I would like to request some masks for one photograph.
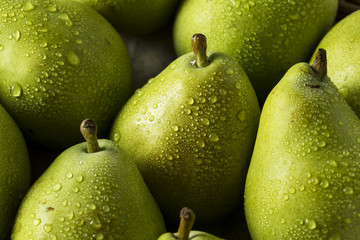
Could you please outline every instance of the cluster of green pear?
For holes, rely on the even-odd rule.
[[[360,240],[360,9],[336,21],[340,0],[105,0],[11,0],[0,3],[0,240],[58,240],[62,239],[157,240],[216,240],[227,239],[280,240],[285,239]],[[144,73],[135,67],[136,57],[130,49],[131,41],[163,31],[171,41],[173,52],[168,52],[156,75],[135,84],[134,79]],[[44,153],[46,163],[41,162],[33,153],[34,149]],[[157,63],[152,55],[147,61]]]

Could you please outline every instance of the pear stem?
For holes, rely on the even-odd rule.
[[[318,73],[319,76],[321,80],[327,75],[327,63],[326,50],[320,48],[316,54],[315,57],[314,61],[311,66],[316,73]]]
[[[194,34],[191,41],[192,47],[194,53],[195,61],[194,65],[197,67],[205,67],[209,65],[208,58],[206,54],[207,47],[207,43],[206,38],[203,34]]]
[[[178,236],[177,236],[179,240],[189,240],[189,236],[195,220],[195,213],[189,208],[185,207],[181,209],[180,214],[180,224],[178,230]]]
[[[87,149],[88,153],[91,153],[98,152],[100,149],[97,138],[97,126],[94,120],[90,119],[86,119],[81,123],[80,128],[80,130],[87,143]]]

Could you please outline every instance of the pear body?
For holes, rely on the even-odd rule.
[[[30,165],[27,147],[22,134],[19,128],[11,117],[0,104],[0,170],[1,168],[0,177],[0,240],[6,239],[9,236],[18,206],[29,187],[30,183]]]
[[[317,0],[313,1],[303,0],[292,1],[284,0],[271,1],[267,0],[249,1],[235,0],[231,1],[185,0],[180,5],[175,18],[173,34],[175,50],[179,56],[192,50],[187,40],[195,33],[200,32],[207,36],[209,49],[223,52],[235,57],[247,74],[255,90],[261,106],[271,90],[293,64],[309,60],[316,46],[320,40],[333,24],[337,12],[338,0]]]
[[[74,0],[80,2],[81,2],[93,8],[105,17],[118,31],[123,32],[137,34],[147,34],[156,31],[170,22],[174,16],[179,0],[154,0],[150,1],[146,0]]]
[[[189,235],[189,240],[225,240],[208,233],[200,231],[192,230]],[[178,240],[178,234],[176,233],[164,233],[157,239],[160,240]]]
[[[336,24],[324,37],[319,43],[318,48],[322,48],[326,49],[328,58],[328,75],[332,81],[337,87],[359,118],[360,116],[360,38],[360,25],[358,24],[360,21],[360,11],[356,11],[346,17]]]
[[[107,135],[111,124],[118,111],[130,95],[132,86],[130,60],[125,46],[120,36],[112,26],[99,14],[91,8],[77,2],[49,0],[51,1],[35,0],[27,1],[18,0],[14,1],[0,1],[0,26],[2,34],[0,34],[0,101],[22,130],[25,137],[34,143],[47,147],[64,149],[84,140],[78,130],[79,123],[88,116],[95,119],[99,126],[99,138]],[[55,121],[57,128],[52,127]]]
[[[71,147],[61,153],[44,173],[34,184],[25,197],[18,212],[12,235],[12,239],[92,239],[155,239],[165,231],[164,221],[158,207],[145,184],[133,161],[120,149],[109,140],[99,139],[100,152],[88,153],[86,143],[81,143]]]
[[[174,61],[156,77],[152,79],[134,94],[119,113],[110,132],[110,139],[114,141],[131,155],[160,207],[167,222],[173,225],[178,223],[178,210],[187,205],[197,213],[197,223],[202,224],[219,221],[236,207],[242,196],[245,176],[254,142],[259,116],[259,105],[254,91],[249,80],[239,64],[231,57],[222,53],[210,52],[209,57],[209,65],[205,67],[194,67],[194,53],[185,54]]]
[[[360,125],[359,120],[329,78],[325,77],[321,80],[308,63],[300,63],[293,66],[285,75],[272,91],[266,101],[261,114],[258,132],[254,149],[247,176],[245,188],[245,214],[252,240],[289,239],[343,239],[354,240],[360,238],[360,219],[358,213],[360,209],[359,187],[360,175]]]

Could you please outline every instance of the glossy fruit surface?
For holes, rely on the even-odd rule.
[[[24,138],[19,128],[11,117],[0,104],[0,185],[0,240],[6,239],[11,230],[13,221],[19,204],[29,187],[30,183],[30,167],[28,151]]]
[[[207,36],[209,49],[226,53],[236,58],[247,74],[255,90],[261,106],[268,94],[289,68],[296,63],[309,60],[317,44],[334,23],[338,5],[338,0],[315,0],[311,1],[305,0],[259,0],[255,1],[245,0],[184,0],[180,6],[176,16],[173,31],[175,48],[178,56],[190,52],[192,47],[187,40],[194,34],[200,32]]]
[[[103,17],[90,8],[75,2],[47,0],[32,0],[28,1],[17,0],[13,1],[0,1],[0,101],[22,129],[26,138],[42,146],[62,149],[83,141],[77,128],[83,119],[90,117],[96,120],[99,126],[99,136],[105,136],[114,117],[131,93],[131,66],[125,45],[117,32]]]

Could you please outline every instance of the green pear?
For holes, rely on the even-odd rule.
[[[24,138],[19,128],[11,117],[0,104],[0,185],[0,240],[6,239],[9,236],[18,206],[29,187],[30,183],[30,165],[28,151]]]
[[[88,117],[95,119],[100,127],[99,137],[107,135],[111,124],[120,108],[130,96],[132,90],[131,65],[127,50],[120,36],[112,26],[99,14],[91,8],[76,2],[54,0],[0,1],[0,102],[14,119],[22,130],[26,139],[39,145],[54,148],[64,149],[82,141],[82,137],[78,130],[78,125],[84,119]]]
[[[342,239],[353,240],[360,239],[359,217],[360,209],[360,123],[357,117],[326,73],[326,50],[320,49],[312,66],[305,62],[294,64],[272,91],[266,101],[261,114],[258,132],[253,154],[246,179],[245,192],[245,214],[250,233],[253,240],[304,239]]]
[[[81,2],[93,8],[101,14],[121,32],[137,34],[146,34],[154,32],[169,23],[172,19],[175,13],[179,0],[154,0],[150,1],[146,0],[71,0]]]
[[[177,225],[178,219],[178,210],[186,205],[198,213],[198,224],[206,224],[212,222],[220,221],[237,207],[243,194],[243,188],[247,169],[251,156],[259,119],[259,105],[254,91],[246,74],[238,63],[231,57],[223,53],[210,51],[208,56],[206,50],[206,37],[201,34],[195,34],[192,38],[194,53],[188,53],[178,58],[159,74],[135,93],[124,106],[114,121],[110,134],[110,139],[114,141],[132,157],[164,215],[166,223]]]
[[[75,145],[67,149],[58,156],[50,166],[32,186],[23,200],[19,209],[12,235],[13,240],[35,239],[123,239],[134,240],[155,239],[165,231],[165,224],[159,209],[134,163],[125,152],[116,146],[112,141],[105,139],[97,140],[97,128],[95,122],[90,119],[85,119],[80,126],[86,142]]]
[[[185,207],[181,209],[180,214],[180,222],[179,226],[178,231],[177,233],[165,233],[161,235],[158,239],[159,240],[224,240],[208,233],[200,231],[192,230],[193,225],[195,220],[195,213],[189,208]]]
[[[198,0],[184,0],[179,7],[175,18],[173,34],[175,48],[178,56],[191,51],[187,41],[194,33],[200,32],[207,36],[209,43],[209,49],[223,52],[235,57],[247,74],[255,90],[261,106],[268,94],[285,73],[293,64],[303,61],[308,61],[319,41],[333,24],[337,13],[338,0],[264,0],[250,1],[234,0],[220,1]]]
[[[324,37],[319,44],[318,48],[326,49],[328,56],[328,75],[356,114],[360,118],[360,41],[360,10],[359,10],[349,15],[336,24]],[[315,53],[311,60],[312,62],[315,57]]]

